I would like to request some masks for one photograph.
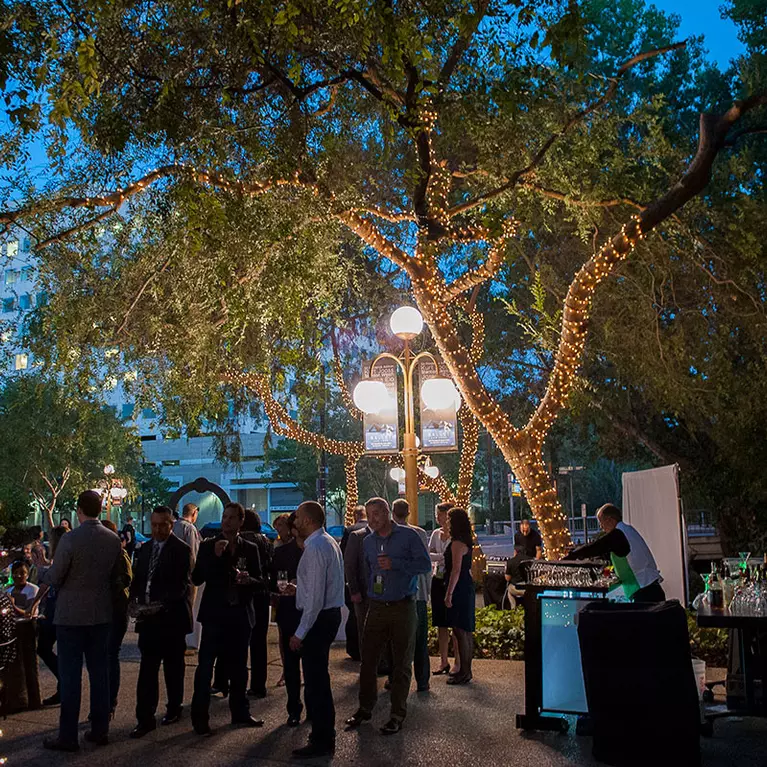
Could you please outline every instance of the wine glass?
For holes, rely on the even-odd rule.
[[[287,587],[288,583],[288,572],[283,570],[277,572],[277,587],[280,592],[284,591]]]
[[[740,561],[739,566],[741,571],[745,571],[748,566],[748,561],[751,555],[750,551],[745,552],[739,552]]]

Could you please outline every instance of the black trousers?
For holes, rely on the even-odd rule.
[[[185,662],[185,632],[164,626],[147,624],[139,627],[138,647],[141,653],[141,659],[137,687],[136,718],[140,725],[154,720],[159,702],[159,671],[162,664],[167,694],[167,714],[172,715],[179,713],[182,707],[184,692]]]
[[[329,672],[329,650],[341,624],[341,608],[331,608],[320,612],[314,624],[305,637],[302,644],[302,653],[307,711],[311,717],[312,724],[311,743],[320,746],[329,746],[335,744],[335,710]]]
[[[285,622],[279,621],[279,634],[283,660],[283,670],[287,699],[287,712],[289,716],[300,717],[303,709],[301,698],[301,655],[290,650],[289,641],[294,634],[300,620],[300,613],[297,613],[299,621],[292,620]]]
[[[354,660],[359,661],[361,657],[360,654],[360,630],[357,624],[356,616],[348,585],[345,588],[345,603],[349,611],[345,629],[346,637],[346,652],[348,656]]]
[[[109,644],[109,673],[110,695],[110,703],[112,712],[116,709],[118,701],[121,678],[120,661],[119,656],[122,642],[127,631],[128,623],[128,618],[127,611],[119,610],[115,606],[115,611],[110,629]]]
[[[269,611],[270,601],[268,595],[259,595],[254,598],[255,623],[250,636],[250,660],[251,664],[250,689],[258,693],[265,693],[267,682],[267,639],[269,623]]]
[[[662,602],[666,601],[665,593],[662,587],[658,581],[642,588],[635,592],[632,598],[632,602]]]
[[[207,727],[209,722],[210,689],[217,657],[220,664],[225,661],[226,675],[229,680],[229,706],[233,721],[249,717],[249,704],[246,693],[248,674],[247,662],[251,627],[243,615],[243,621],[221,624],[203,623],[200,645],[198,652],[198,664],[194,679],[194,691],[191,707],[192,724],[196,727]]]
[[[52,623],[52,619],[46,619],[38,621],[38,631],[37,654],[57,679],[57,693],[58,691],[58,661],[57,656],[53,649],[56,642],[56,628]]]

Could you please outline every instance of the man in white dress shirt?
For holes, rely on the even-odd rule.
[[[182,510],[182,515],[173,525],[173,534],[188,544],[192,552],[192,568],[196,560],[201,540],[200,534],[196,527],[199,510],[194,503],[186,503]],[[197,620],[197,616],[199,609],[204,585],[199,588],[192,586],[193,622],[192,632],[186,636],[186,655],[192,655],[199,648],[202,626]]]
[[[297,530],[304,539],[304,551],[297,570],[296,607],[302,614],[300,623],[290,641],[290,650],[302,653],[306,706],[312,722],[312,732],[307,746],[293,751],[294,758],[310,758],[333,755],[335,748],[335,711],[329,673],[329,650],[341,624],[341,608],[344,604],[344,575],[343,560],[339,546],[324,529],[325,514],[321,505],[314,501],[306,501],[297,508],[295,523]]]

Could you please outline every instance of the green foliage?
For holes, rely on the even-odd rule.
[[[728,664],[728,631],[724,629],[700,628],[697,625],[694,612],[689,612],[687,617],[691,651],[692,656],[705,661],[708,666],[726,668]]]
[[[524,660],[524,610],[520,607],[510,610],[499,610],[494,606],[479,608],[476,612],[476,627],[474,635],[474,658],[480,658],[502,660]],[[437,628],[430,625],[429,634],[429,655],[439,655]]]
[[[103,467],[110,463],[116,467],[117,475],[129,490],[133,491],[133,479],[139,467],[140,443],[136,434],[119,420],[111,409],[105,407],[96,400],[76,395],[53,380],[34,375],[23,375],[7,379],[0,394],[0,520],[4,524],[22,521],[29,513],[34,500],[42,510],[50,510],[58,503],[66,503],[104,478]]]

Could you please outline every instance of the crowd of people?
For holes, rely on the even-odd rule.
[[[471,575],[473,536],[467,511],[442,503],[436,508],[439,527],[430,535],[410,523],[408,502],[373,498],[355,511],[355,524],[346,529],[340,547],[326,531],[323,506],[311,500],[273,521],[279,536],[273,545],[261,532],[259,515],[231,501],[224,507],[219,535],[202,541],[196,527],[197,507],[188,503],[177,520],[169,506],[156,506],[151,515],[151,539],[136,549],[136,534],[130,520],[120,532],[110,520],[100,520],[103,500],[97,491],[85,491],[77,498],[78,527],[63,523],[49,532],[47,550],[39,527],[11,569],[12,583],[0,596],[16,620],[15,657],[4,671],[4,712],[60,704],[59,734],[42,740],[46,749],[77,751],[84,659],[91,686],[86,741],[105,746],[118,700],[120,684],[120,649],[131,619],[135,620],[140,662],[135,699],[136,724],[129,737],[141,738],[158,727],[161,667],[167,695],[161,726],[177,725],[184,716],[186,656],[198,653],[190,709],[191,726],[200,737],[212,734],[209,716],[211,695],[227,696],[232,725],[259,728],[265,723],[250,714],[250,699],[267,695],[267,635],[271,608],[278,632],[282,671],[278,685],[287,688],[287,727],[299,726],[303,714],[312,727],[307,745],[293,752],[298,759],[332,754],[335,748],[336,718],[329,668],[329,651],[340,630],[343,605],[348,604],[347,652],[360,663],[358,708],[344,722],[351,730],[372,719],[382,674],[390,694],[390,713],[379,731],[389,736],[403,727],[413,674],[418,692],[428,691],[432,676],[446,676],[448,685],[467,684],[472,678],[474,591]],[[428,601],[440,636],[440,665],[431,670],[428,649]],[[56,693],[41,699],[36,653],[57,679]],[[451,668],[448,651],[451,632],[456,656]]]

